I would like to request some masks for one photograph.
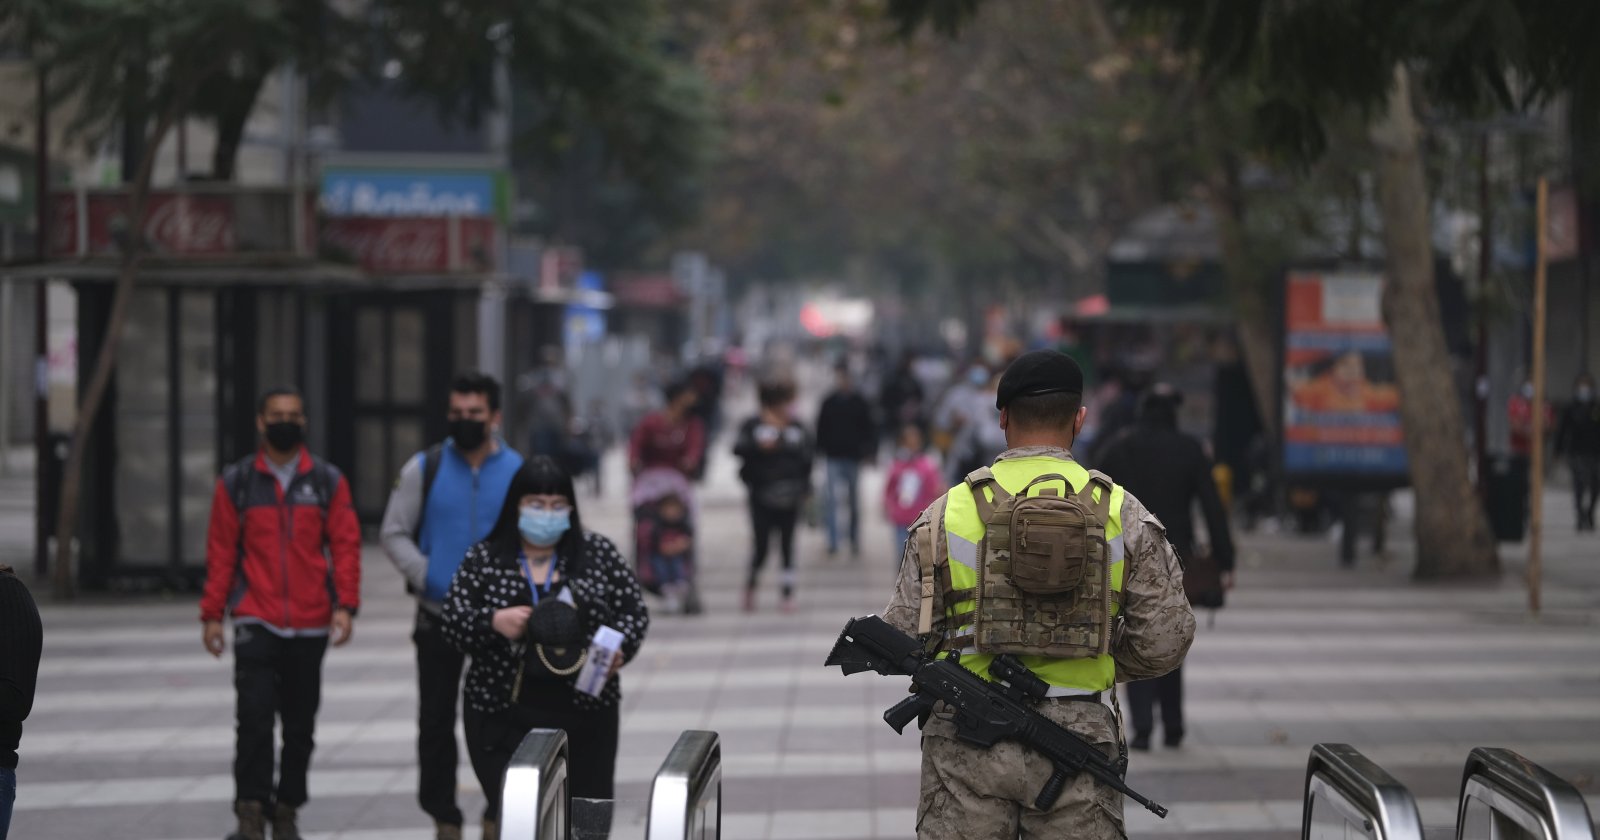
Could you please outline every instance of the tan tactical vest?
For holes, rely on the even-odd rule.
[[[1101,656],[1109,651],[1113,593],[1110,578],[1110,554],[1106,539],[1113,483],[1104,474],[1093,471],[1081,491],[1064,496],[1048,486],[1034,496],[1028,495],[1035,485],[1059,481],[1070,490],[1071,484],[1061,475],[1051,474],[1037,477],[1014,496],[1001,487],[986,466],[965,478],[987,530],[979,548],[972,635],[949,639],[949,646],[959,650],[969,645],[979,653],[1029,655],[1071,659]]]

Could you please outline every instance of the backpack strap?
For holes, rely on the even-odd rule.
[[[1111,501],[1114,485],[1109,476],[1097,470],[1089,470],[1089,478],[1084,487],[1075,495],[1093,510],[1098,521],[1102,524],[1109,522]],[[1100,491],[1098,498],[1093,494],[1097,487]]]
[[[415,543],[420,537],[420,532],[426,516],[427,506],[432,486],[436,479],[442,462],[444,442],[440,442],[431,446],[421,454],[422,459],[423,481],[421,495],[421,501],[415,526],[412,536]]]
[[[223,485],[234,507],[237,520],[236,561],[242,562],[245,554],[245,533],[244,510],[249,480],[253,472],[255,456],[252,455],[231,464],[224,469],[222,476]]]
[[[331,508],[331,501],[337,485],[337,474],[334,467],[329,463],[313,456],[312,482],[319,499],[319,504],[325,515]]]
[[[981,521],[987,524],[998,506],[1011,498],[1011,494],[1004,490],[994,477],[990,467],[982,466],[965,476],[965,481],[974,499]],[[993,501],[982,491],[986,486],[993,494]]]
[[[918,553],[921,592],[917,634],[924,635],[932,633],[937,570],[948,565],[948,545],[945,533],[945,516],[947,496],[942,494],[930,509],[928,520],[920,537],[922,541]]]

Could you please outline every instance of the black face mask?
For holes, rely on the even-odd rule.
[[[299,422],[285,421],[266,424],[265,431],[265,438],[268,444],[274,449],[281,452],[292,450],[300,446],[304,439],[304,428]]]
[[[462,418],[449,421],[448,427],[449,434],[458,448],[469,451],[476,450],[487,440],[488,432],[488,425],[486,421]]]

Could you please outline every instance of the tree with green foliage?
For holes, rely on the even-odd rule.
[[[1586,44],[1600,22],[1600,7],[1582,0],[1478,0],[1463,3],[1399,0],[1305,3],[1292,0],[1118,0],[1117,5],[1150,23],[1178,49],[1199,59],[1204,80],[1249,86],[1259,149],[1292,163],[1307,164],[1348,141],[1370,148],[1388,268],[1383,309],[1393,337],[1406,440],[1417,499],[1417,578],[1456,578],[1492,575],[1499,570],[1495,544],[1470,480],[1464,424],[1454,386],[1434,282],[1429,187],[1426,177],[1417,101],[1465,115],[1546,105],[1563,92],[1588,102],[1600,91],[1600,64]],[[976,0],[890,0],[896,14],[908,29],[928,22],[953,36],[979,9]],[[1330,128],[1353,116],[1365,135],[1332,143]]]
[[[50,93],[79,103],[71,130],[91,137],[109,131],[118,118],[136,114],[150,118],[124,127],[124,139],[141,149],[129,183],[127,219],[110,314],[89,379],[82,389],[60,493],[53,586],[59,598],[73,594],[73,547],[85,452],[113,374],[141,260],[147,255],[147,244],[134,232],[143,231],[155,159],[161,143],[192,104],[200,86],[224,70],[232,58],[287,41],[294,35],[261,4],[245,0],[12,0],[0,19],[0,32],[28,43],[37,61],[49,66]]]
[[[421,0],[377,0],[360,6],[316,0],[10,0],[0,8],[0,40],[27,45],[38,65],[48,66],[51,102],[72,102],[71,133],[97,139],[120,127],[131,164],[126,230],[142,231],[156,154],[176,123],[191,114],[216,120],[219,139],[212,175],[231,178],[244,124],[267,77],[292,64],[322,100],[390,65],[397,68],[406,91],[433,103],[444,120],[477,121],[507,95],[496,75],[505,66],[512,88],[537,96],[541,111],[521,126],[526,146],[559,154],[578,145],[571,139],[587,132],[597,151],[596,174],[630,189],[633,220],[657,220],[661,226],[683,221],[694,196],[688,187],[705,165],[709,121],[701,89],[685,61],[673,57],[662,42],[657,0],[630,0],[593,4],[537,0],[508,5],[477,1],[442,5]],[[106,334],[81,397],[61,495],[56,566],[56,588],[64,596],[72,589],[72,549],[85,448],[116,366],[116,356],[146,243],[131,235],[124,244]]]

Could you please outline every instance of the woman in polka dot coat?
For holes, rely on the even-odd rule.
[[[547,456],[530,459],[514,476],[497,523],[487,539],[469,549],[443,602],[442,617],[445,636],[472,658],[465,685],[463,719],[469,755],[486,796],[485,837],[493,839],[503,771],[524,735],[532,728],[563,729],[569,738],[569,785],[573,797],[612,798],[619,723],[620,682],[616,672],[639,651],[650,621],[634,572],[608,538],[583,530],[571,477]],[[603,624],[619,631],[625,639],[605,686],[597,697],[576,690],[580,653]]]

